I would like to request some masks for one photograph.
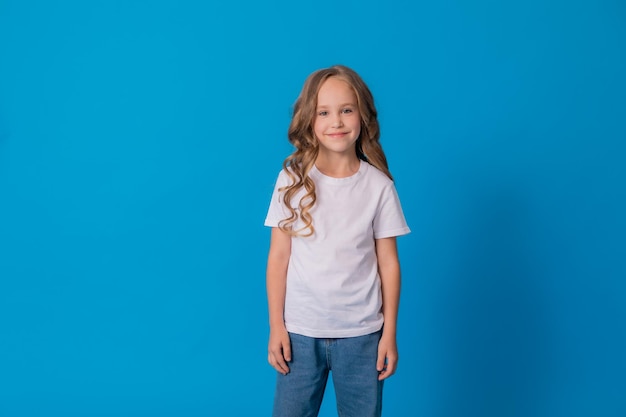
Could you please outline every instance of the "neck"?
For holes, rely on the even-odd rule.
[[[327,156],[318,155],[315,165],[320,172],[328,176],[338,178],[348,177],[354,175],[360,169],[360,161],[356,154],[352,156]]]

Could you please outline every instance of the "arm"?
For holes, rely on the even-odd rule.
[[[270,334],[268,348],[268,361],[279,373],[286,374],[290,371],[287,364],[291,359],[291,353],[290,340],[284,322],[284,311],[286,288],[287,269],[291,251],[291,236],[274,226],[271,233],[271,239],[267,265],[266,280],[268,303],[270,326]]]
[[[380,373],[379,380],[383,380],[394,374],[397,368],[398,356],[396,337],[397,320],[400,294],[400,268],[395,237],[376,239],[376,252],[378,260],[378,267],[382,288],[384,325],[382,334],[378,349],[377,369]]]

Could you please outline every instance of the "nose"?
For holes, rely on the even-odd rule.
[[[332,127],[337,128],[342,127],[343,125],[341,114],[337,113],[338,114],[335,114],[332,125]]]

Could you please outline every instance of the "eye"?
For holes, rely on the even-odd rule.
[[[326,116],[328,115],[328,111],[319,111],[318,114],[318,116]]]
[[[353,112],[353,109],[351,108],[346,108],[341,111],[345,114],[348,114]]]

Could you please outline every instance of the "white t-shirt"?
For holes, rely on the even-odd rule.
[[[292,237],[291,254],[288,267],[284,316],[286,328],[290,332],[317,338],[333,338],[362,336],[379,330],[383,324],[381,286],[375,249],[375,239],[404,235],[410,232],[406,222],[394,184],[387,176],[369,163],[361,161],[359,171],[350,177],[338,178],[325,176],[315,166],[309,174],[316,186],[316,202],[311,211],[315,233],[309,237]],[[283,169],[279,174],[265,222],[266,226],[277,227],[280,221],[289,216],[289,212],[282,202],[282,197],[278,189],[289,184],[290,180]],[[301,190],[290,203],[296,208],[305,190]],[[300,220],[294,225],[294,230],[302,228]]]

